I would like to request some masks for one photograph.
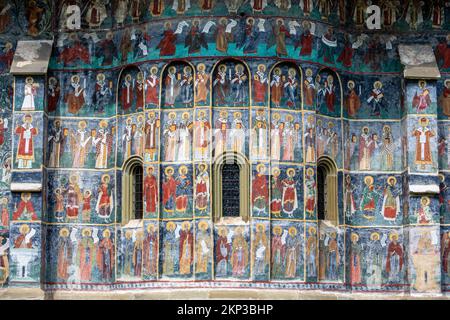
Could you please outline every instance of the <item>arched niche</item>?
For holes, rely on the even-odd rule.
[[[138,112],[144,110],[145,103],[144,96],[144,75],[140,68],[133,66],[128,66],[122,70],[119,77],[118,88],[118,97],[117,110],[118,114],[128,114]]]
[[[240,153],[232,152],[226,152],[216,157],[213,163],[213,215],[215,223],[227,223],[227,221],[232,221],[234,222],[239,221],[248,222],[250,213],[250,165],[247,158]],[[228,178],[223,176],[223,170],[229,166],[236,166],[239,171],[239,180],[238,185],[235,186],[239,192],[239,214],[235,214],[230,216],[224,215],[223,204],[224,206],[224,201],[223,194],[224,196],[223,181]]]
[[[246,107],[250,106],[250,83],[251,81],[249,67],[243,62],[236,59],[226,59],[217,63],[212,72],[212,105],[215,107]]]
[[[278,108],[292,110],[301,110],[302,106],[302,99],[301,90],[302,76],[301,69],[294,64],[289,62],[282,62],[275,65],[271,70],[269,79],[270,97],[270,107],[276,109]]]
[[[121,222],[122,226],[127,225],[130,221],[143,219],[144,208],[143,177],[143,161],[141,157],[135,156],[128,159],[124,164],[122,168],[122,216]]]
[[[194,93],[195,73],[194,67],[190,64],[184,61],[174,61],[163,68],[161,76],[162,87],[161,94],[161,109],[188,108],[192,108],[194,105],[195,97]]]
[[[334,225],[338,225],[338,180],[336,163],[329,156],[321,156],[317,162],[317,213],[319,221],[327,221]]]

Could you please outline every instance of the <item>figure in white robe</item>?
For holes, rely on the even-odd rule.
[[[39,86],[39,84],[35,84],[33,79],[32,77],[28,77],[25,84],[24,89],[24,98],[21,109],[23,111],[34,111],[35,109],[35,97],[37,94],[37,89]]]

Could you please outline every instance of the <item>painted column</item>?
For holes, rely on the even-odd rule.
[[[441,291],[441,276],[440,267],[441,263],[439,200],[438,196],[439,190],[437,140],[438,129],[437,122],[437,107],[436,80],[430,79],[404,79],[405,96],[403,110],[405,116],[403,122],[403,143],[406,143],[405,163],[407,171],[404,199],[405,203],[409,203],[409,208],[405,209],[404,230],[408,245],[408,252],[405,256],[411,293],[437,293]]]
[[[13,156],[12,167],[10,215],[10,285],[15,286],[39,286],[41,279],[41,260],[43,244],[41,239],[43,214],[43,199],[42,195],[43,185],[44,117],[45,76],[25,75],[16,75],[14,81],[14,99],[12,131],[12,142]]]

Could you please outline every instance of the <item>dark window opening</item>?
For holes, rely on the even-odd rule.
[[[222,170],[222,217],[240,217],[240,168],[238,164],[234,163],[228,163],[223,165]]]
[[[132,218],[137,220],[143,219],[143,196],[144,198],[143,189],[143,169],[142,165],[136,165],[132,170],[132,174],[133,192],[132,196],[133,202],[133,213]]]
[[[319,220],[325,220],[326,200],[326,172],[324,168],[320,166],[317,169],[317,187],[318,197],[317,201],[318,217]]]

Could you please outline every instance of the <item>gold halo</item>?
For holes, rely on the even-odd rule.
[[[242,64],[238,64],[235,66],[235,70],[236,72],[240,71],[244,71],[244,66]]]
[[[197,70],[200,71],[205,71],[206,69],[206,68],[205,64],[201,63],[197,65]]]
[[[186,174],[188,173],[188,169],[187,166],[183,165],[181,166],[180,166],[178,170],[179,174],[183,174],[183,171],[187,171],[184,173]]]
[[[422,205],[422,203],[425,199],[425,204],[427,207],[430,203],[430,198],[426,196],[422,197],[421,198],[420,202]]]
[[[149,233],[155,230],[155,225],[153,224],[148,224],[146,230],[147,228],[147,232]]]
[[[137,116],[138,123],[140,121],[141,123],[144,119],[144,115],[141,114]]]
[[[158,71],[158,67],[156,66],[154,66],[150,68],[150,73],[152,74],[156,74]]]
[[[331,231],[330,236],[332,239],[336,239],[337,235],[336,232],[332,232]]]
[[[187,230],[190,230],[191,228],[191,223],[188,221],[184,221],[182,224],[182,228],[183,230],[187,228]]]
[[[423,116],[420,120],[419,118],[419,122],[420,124],[425,123],[425,125],[426,127],[429,123],[429,119],[424,117]]]
[[[374,181],[374,178],[371,176],[366,176],[364,179],[364,183],[367,185],[372,185]]]
[[[59,81],[54,77],[50,77],[48,81],[50,84],[55,84]]]
[[[310,21],[306,21],[306,20],[302,22],[302,25],[304,29],[310,29],[311,27],[311,23]]]
[[[389,185],[391,180],[395,181],[394,182],[393,185],[397,184],[397,180],[395,176],[390,176],[387,178],[387,182]]]
[[[185,119],[187,115],[188,120],[190,116],[190,113],[188,112],[183,112],[182,115],[182,119]]]
[[[227,71],[228,67],[224,64],[222,64],[218,66],[218,70],[221,71],[222,71],[223,68],[224,70],[223,69],[224,72]]]
[[[70,175],[69,180],[71,183],[77,183],[79,179],[78,175],[76,174],[72,174],[74,175]]]
[[[356,239],[357,242],[359,239],[359,235],[355,233],[351,233],[351,237],[350,235],[351,240]]]
[[[313,73],[312,69],[308,68],[307,68],[305,72],[305,75],[308,77],[312,77]]]
[[[277,67],[273,70],[274,74],[279,75],[283,74],[282,73],[281,68]]]
[[[242,117],[242,113],[238,111],[237,111],[233,113],[233,117],[237,119],[237,118],[241,118]]]
[[[262,232],[264,232],[266,227],[265,226],[264,224],[260,223],[258,223],[257,225],[256,223],[255,230],[260,231],[258,230],[262,228]]]
[[[209,226],[207,222],[205,221],[201,221],[200,223],[199,221],[198,227],[199,229],[204,231],[208,230]]]
[[[132,235],[132,231],[130,230],[126,230],[125,235],[125,236],[128,240],[129,237],[130,239]]]
[[[282,227],[280,226],[274,226],[273,229],[273,233],[277,235],[281,235],[282,231]]]
[[[306,171],[306,174],[309,176],[313,176],[314,174],[314,170],[312,168],[308,168]]]
[[[128,117],[126,120],[126,124],[131,124],[133,120],[131,117]]]
[[[228,229],[225,227],[221,227],[220,229],[219,227],[218,234],[220,235],[225,234],[226,237],[228,234]]]
[[[276,18],[276,22],[278,25],[278,22],[282,22],[283,26],[284,24],[284,20],[282,18],[278,18],[277,20]]]
[[[382,82],[380,81],[375,81],[374,84],[374,88],[378,88],[376,87],[382,88],[383,86]]]
[[[166,224],[166,230],[173,231],[174,229],[175,231],[176,225],[174,222],[170,221]]]
[[[101,181],[104,183],[108,183],[110,182],[110,178],[109,174],[104,174],[103,176],[102,174]]]
[[[246,20],[246,24],[250,24],[249,23],[251,20],[253,25],[255,23],[255,19],[251,17],[248,17]]]
[[[450,83],[450,79],[447,79],[444,81],[444,85],[447,87]]]
[[[374,232],[370,235],[370,239],[375,241],[380,239],[380,234],[378,232]]]
[[[354,89],[355,85],[355,82],[352,80],[351,80],[347,82],[347,86],[350,90],[350,85],[352,85]]]
[[[328,126],[330,129],[334,127],[334,123],[332,122],[328,122]]]
[[[395,232],[392,232],[389,236],[390,241],[393,241],[394,237],[396,241],[397,240],[399,239],[399,235]]]
[[[296,236],[298,231],[297,230],[293,225],[292,228],[291,226],[288,230],[288,233],[292,236]]]
[[[26,234],[30,231],[30,227],[28,225],[24,224],[22,224],[19,228],[19,232],[22,234]]]
[[[109,238],[111,234],[111,231],[108,229],[106,229],[102,232],[103,238]]]
[[[29,201],[31,198],[31,193],[27,192],[23,192],[25,193],[21,193],[21,198],[25,201]]]
[[[273,167],[272,170],[272,175],[277,176],[281,175],[280,174],[280,169],[277,167]]]
[[[175,66],[171,66],[168,68],[168,72],[172,74],[176,73],[177,70]]]
[[[288,168],[286,172],[289,177],[294,177],[295,175],[295,169],[293,168]]]
[[[87,124],[85,120],[81,120],[80,122],[79,120],[78,126],[81,130],[82,129],[86,128]]]
[[[421,88],[426,86],[427,82],[423,80],[419,80],[421,81],[418,81],[418,86]]]
[[[170,119],[176,118],[176,113],[174,112],[170,112],[168,115]]]
[[[206,112],[204,110],[200,110],[198,113],[198,116],[201,117],[205,117],[206,116]]]
[[[33,83],[34,81],[33,77],[30,76],[26,78],[25,81],[27,83]]]
[[[261,70],[262,68],[262,72],[265,72],[267,69],[266,65],[262,64],[260,64],[257,66],[257,70]]]
[[[445,176],[443,174],[439,174],[438,176],[440,181],[443,182],[445,181]]]
[[[293,121],[294,118],[293,117],[291,114],[287,114],[289,115],[286,115],[286,121],[290,122]]]
[[[174,171],[174,168],[171,166],[167,166],[169,167],[166,167],[164,171],[166,175],[169,175],[169,172],[168,174],[169,170],[171,170],[173,175]]]
[[[82,232],[82,236],[91,236],[92,234],[92,230],[89,228],[83,228],[81,234]]]
[[[188,71],[192,72],[192,68],[190,66],[186,66],[183,68],[183,72],[186,73],[188,72],[186,71]]]
[[[265,172],[266,168],[266,166],[265,165],[261,163],[262,164],[258,164],[256,167],[257,172],[260,173]]]
[[[310,226],[312,227],[309,227],[308,231],[310,235],[315,235],[317,232],[316,228],[314,226]]]
[[[146,170],[148,174],[150,174],[150,170],[152,170],[154,173],[154,168],[151,164],[150,166],[148,166]]]
[[[105,75],[103,73],[99,73],[96,77],[97,80],[100,81],[104,81],[105,79]]]
[[[209,166],[205,163],[202,163],[198,164],[198,167],[199,171],[204,172],[208,171],[207,170],[207,166]],[[203,169],[200,168],[203,167]]]
[[[76,82],[77,84],[80,80],[80,77],[78,75],[75,75],[71,76],[71,82]]]
[[[239,234],[242,235],[243,234],[243,230],[242,227],[237,227],[235,230],[235,234]]]
[[[3,197],[1,200],[1,203],[5,205],[8,204],[9,201],[7,197]]]
[[[108,126],[108,122],[106,120],[102,120],[101,122],[100,120],[99,126],[102,128],[106,128]]]
[[[60,237],[66,238],[67,237],[68,237],[70,233],[68,229],[66,228],[62,228],[59,232]]]
[[[278,113],[274,113],[272,116],[273,119],[278,120],[280,119],[280,114]]]
[[[334,81],[334,77],[332,75],[328,75],[327,78],[328,83],[333,83]]]
[[[294,68],[289,68],[288,70],[288,74],[291,75],[292,75],[292,73],[295,75],[297,75],[297,70]]]

